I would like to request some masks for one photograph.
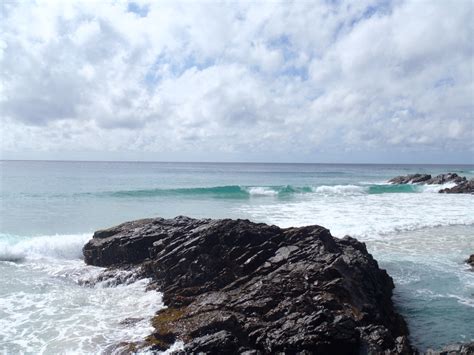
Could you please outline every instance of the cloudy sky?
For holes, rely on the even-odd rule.
[[[13,2],[5,0],[0,3],[0,91],[1,157],[8,159],[75,159],[98,160],[350,162],[474,163],[474,126],[473,34],[474,2],[467,0],[394,1],[345,1],[243,2],[111,1],[29,1]]]

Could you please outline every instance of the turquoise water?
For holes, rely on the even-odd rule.
[[[389,185],[385,182],[394,176],[418,172],[433,174],[455,172],[470,177],[474,177],[474,165],[459,166],[276,164],[149,163],[125,162],[51,162],[1,161],[0,166],[0,274],[0,348],[13,352],[62,352],[74,349],[90,352],[106,351],[107,347],[119,341],[142,336],[138,329],[147,330],[147,317],[153,314],[161,300],[159,293],[145,292],[146,284],[136,281],[119,287],[109,284],[100,283],[93,287],[83,287],[85,281],[94,279],[98,269],[84,266],[80,259],[82,246],[94,230],[133,219],[156,216],[171,217],[177,216],[246,218],[287,227],[318,223],[328,228],[336,236],[352,235],[366,242],[369,249],[394,278],[396,285],[394,300],[409,323],[414,343],[422,349],[459,341],[474,340],[474,275],[462,262],[474,249],[474,196],[437,194],[438,186]],[[123,320],[130,317],[142,318],[141,323],[135,327],[123,324]],[[142,304],[141,311],[128,306],[134,302]],[[106,329],[115,329],[115,338]]]

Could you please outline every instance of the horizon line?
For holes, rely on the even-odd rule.
[[[360,163],[312,162],[282,162],[260,161],[171,161],[137,160],[89,160],[73,159],[69,160],[59,159],[0,159],[0,162],[53,162],[92,163],[154,163],[177,164],[274,164],[289,165],[293,164],[306,165],[418,165],[441,166],[463,165],[474,166],[474,163],[386,163],[366,162]]]

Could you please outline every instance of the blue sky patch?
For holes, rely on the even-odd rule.
[[[149,6],[145,5],[140,6],[140,5],[134,2],[129,2],[127,7],[127,11],[132,12],[136,14],[141,17],[146,17],[149,11]]]

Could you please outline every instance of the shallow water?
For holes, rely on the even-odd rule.
[[[67,352],[82,353],[97,353],[113,347],[122,341],[136,341],[141,340],[152,331],[149,319],[162,306],[161,293],[154,291],[145,292],[148,280],[132,281],[118,285],[112,281],[95,282],[102,269],[84,265],[81,259],[52,259],[48,257],[40,257],[36,254],[34,260],[27,257],[21,261],[13,262],[0,262],[0,273],[2,277],[0,292],[0,348],[11,354],[22,353],[63,353]],[[61,237],[47,238],[51,240]]]
[[[446,226],[442,227],[424,229],[408,232],[398,233],[390,238],[382,238],[368,242],[369,249],[380,262],[381,267],[386,268],[394,279],[396,285],[395,294],[395,302],[408,321],[414,343],[423,348],[432,346],[434,338],[437,344],[446,344],[452,342],[461,342],[472,341],[474,337],[474,274],[467,265],[462,262],[466,257],[466,252],[474,250],[474,226]]]
[[[437,194],[438,186],[388,185],[384,182],[393,176],[417,172],[441,173],[454,171],[473,177],[474,166],[315,165],[299,164],[224,164],[57,162],[0,162],[0,349],[12,353],[103,352],[120,342],[141,339],[150,331],[149,319],[162,304],[160,293],[145,291],[147,280],[117,285],[110,282],[100,282],[85,286],[86,281],[94,281],[101,269],[84,265],[81,259],[82,246],[94,230],[132,219],[157,216],[170,217],[182,214],[197,217],[236,217],[276,224],[283,227],[316,224],[324,225],[336,236],[352,235],[367,243],[368,248],[394,279],[396,286],[394,299],[397,307],[409,323],[414,344],[423,349],[459,341],[474,340],[474,275],[462,261],[474,250],[474,196]]]

